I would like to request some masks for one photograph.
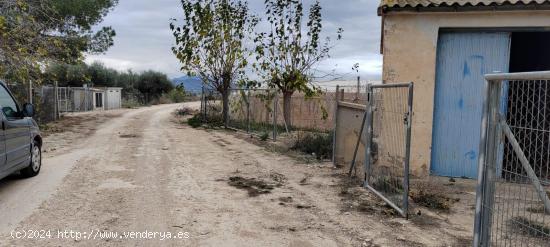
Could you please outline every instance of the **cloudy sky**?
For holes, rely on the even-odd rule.
[[[151,69],[166,73],[172,78],[181,76],[178,63],[171,51],[174,39],[169,29],[169,19],[181,17],[180,0],[120,0],[115,9],[109,13],[100,26],[112,26],[116,31],[115,45],[104,55],[91,55],[86,58],[87,63],[99,61],[110,67],[120,70],[131,69],[135,71],[141,71]],[[380,38],[380,19],[376,14],[377,0],[320,0],[323,8],[324,35],[334,37],[338,27],[342,27],[344,31],[343,39],[337,42],[335,47],[331,52],[331,57],[320,64],[318,70],[326,72],[335,71],[341,78],[332,77],[328,79],[338,79],[351,80],[358,75],[365,79],[378,80],[381,76],[381,70],[382,58],[379,54]],[[252,11],[260,16],[264,11],[263,0],[249,0],[249,4]],[[351,69],[354,63],[360,63],[359,75]],[[304,4],[308,7],[312,0],[304,0]]]

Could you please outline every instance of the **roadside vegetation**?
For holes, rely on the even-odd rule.
[[[3,0],[0,4],[0,80],[4,81],[10,87],[17,98],[25,102],[28,98],[27,94],[30,83],[35,89],[41,85],[57,82],[59,86],[81,87],[85,84],[97,87],[123,87],[124,107],[134,107],[151,104],[181,102],[188,96],[182,86],[174,86],[165,74],[153,71],[148,71],[137,73],[132,71],[120,72],[106,67],[99,63],[88,65],[84,63],[85,54],[103,54],[114,44],[115,30],[110,26],[98,27],[108,13],[118,4],[118,0],[49,0],[37,1]],[[41,109],[38,104],[36,108]]]
[[[123,106],[130,108],[145,105],[184,102],[189,95],[185,90],[183,85],[174,86],[168,78],[166,74],[150,70],[138,73],[134,72],[130,70],[122,72],[109,68],[98,62],[88,65],[84,63],[74,64],[56,63],[49,66],[44,74],[45,78],[45,83],[52,83],[57,82],[59,86],[68,87],[79,87],[86,85],[97,87],[122,87]]]
[[[221,109],[207,109],[208,116],[195,115],[186,122],[194,128],[204,126],[209,128],[230,127],[255,133],[258,140],[264,142],[270,139],[273,128],[277,128],[278,133],[285,133],[291,129],[298,135],[288,135],[284,138],[289,139],[286,149],[290,151],[299,152],[318,160],[326,160],[332,156],[332,137],[330,133],[311,131],[296,131],[292,129],[291,108],[291,97],[296,92],[303,93],[308,99],[322,94],[320,88],[312,84],[314,77],[314,67],[323,60],[329,57],[329,52],[334,46],[333,41],[342,39],[343,30],[338,28],[333,39],[329,37],[322,37],[323,27],[322,8],[319,1],[315,1],[307,8],[301,1],[283,0],[265,0],[264,11],[260,16],[250,13],[247,1],[235,0],[181,0],[183,19],[174,19],[170,25],[176,44],[172,49],[182,66],[182,72],[199,77],[207,88],[215,89],[220,95],[221,104],[213,106]],[[273,127],[271,123],[235,120],[229,118],[229,88],[269,88],[283,95],[283,113],[284,123]],[[246,71],[251,71],[262,81],[250,80]],[[252,50],[245,44],[253,44]],[[323,118],[327,117],[324,109]]]
[[[319,160],[324,160],[332,158],[332,133],[308,132],[300,132],[291,148],[293,150],[299,151],[306,154],[310,154],[315,157]]]
[[[180,20],[174,19],[170,25],[176,44],[172,49],[176,57],[181,63],[183,72],[189,75],[197,76],[209,87],[219,92],[222,96],[223,101],[222,108],[222,115],[224,126],[227,127],[229,108],[229,90],[236,81],[244,80],[249,57],[253,53],[245,46],[248,34],[253,33],[254,29],[258,22],[258,18],[249,13],[247,2],[232,0],[213,1],[209,0],[181,0],[184,19]],[[177,24],[183,21],[183,25]]]
[[[118,0],[49,0],[37,1],[3,0],[0,3],[0,77],[9,84],[40,85],[44,82],[45,77],[43,73],[43,68],[55,63],[79,64],[83,61],[84,53],[93,54],[100,54],[106,52],[114,43],[115,30],[111,27],[96,27],[102,21],[104,16],[117,5]]]

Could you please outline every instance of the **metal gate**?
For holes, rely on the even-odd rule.
[[[474,246],[547,246],[550,242],[550,128],[550,72],[533,72],[531,73],[520,73],[487,75],[486,98],[484,104],[480,150],[478,188],[476,202],[476,213],[474,239]]]
[[[413,83],[401,83],[397,84],[371,85],[368,88],[368,100],[364,124],[366,132],[365,177],[364,186],[381,198],[403,216],[407,218],[408,206],[409,182],[409,165],[413,98]]]

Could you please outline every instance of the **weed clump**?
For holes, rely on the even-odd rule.
[[[518,230],[522,234],[532,237],[539,238],[546,238],[550,233],[550,227],[540,222],[533,220],[531,220],[521,216],[517,216],[508,220],[508,224],[514,229]]]
[[[440,188],[440,187],[429,182],[416,184],[410,192],[410,196],[413,201],[418,204],[427,208],[444,211],[449,211],[453,203],[458,201],[458,199],[454,199],[447,196],[445,191]]]
[[[191,126],[193,128],[197,128],[201,126],[202,124],[201,114],[195,114],[195,115],[187,120],[187,124]]]
[[[192,109],[188,107],[182,107],[184,108],[177,109],[175,113],[176,115],[181,116],[185,116],[192,115],[195,111]]]
[[[313,155],[319,160],[328,159],[332,157],[332,135],[329,133],[300,133],[297,138],[294,144],[291,148],[292,150],[299,151],[304,153]]]
[[[262,194],[266,194],[271,193],[271,192],[275,187],[275,185],[266,183],[265,181],[253,178],[245,178],[238,176],[234,176],[236,177],[230,177],[228,183],[230,185],[237,188],[242,189],[247,191],[250,197],[254,197],[258,196]]]
[[[260,136],[261,137],[259,137],[261,141],[267,141],[269,137],[269,134],[267,132],[263,132]]]

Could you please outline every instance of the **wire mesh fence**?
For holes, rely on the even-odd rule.
[[[29,85],[19,84],[12,84],[8,86],[10,90],[15,96],[19,103],[27,102],[35,104],[35,114],[34,119],[38,122],[42,124],[57,120],[60,115],[64,113],[90,111],[94,110],[94,89],[85,87],[57,87],[54,85],[42,85],[29,89]],[[28,96],[31,92],[32,97]]]
[[[92,89],[85,87],[58,87],[58,108],[60,113],[73,112],[79,112],[90,111],[94,109],[94,94]]]
[[[277,133],[283,133],[298,130],[317,132],[328,132],[334,129],[334,113],[336,109],[335,105],[337,93],[326,91],[316,96],[308,97],[301,93],[297,92],[291,96],[289,109],[290,121],[285,121],[285,111],[284,98],[282,94],[273,89],[231,89],[229,95],[229,112],[228,127],[244,130],[257,134],[262,134],[269,133],[270,136],[276,137]],[[204,120],[217,122],[223,124],[222,117],[222,95],[216,90],[205,88],[202,93],[201,100],[201,110]],[[352,97],[358,95],[362,98],[366,98],[366,93],[357,94],[349,92],[348,96]],[[291,122],[290,126],[287,122]]]
[[[35,113],[34,119],[39,123],[46,123],[57,120],[56,106],[55,103],[55,93],[54,86],[50,85],[46,85],[35,88],[29,89],[28,85],[20,84],[11,84],[7,86],[20,104],[25,103],[33,103],[35,106]],[[30,92],[32,96],[28,96]]]
[[[413,88],[412,83],[398,84],[374,85],[369,87],[369,99],[367,107],[366,124],[367,142],[366,140],[365,181],[365,186],[371,190],[399,212],[402,216],[407,217],[408,205],[409,183],[409,166]]]
[[[275,140],[278,132],[285,131],[283,126],[279,125],[277,120],[278,114],[278,95],[274,90],[258,89],[233,89],[230,94],[229,101],[229,118],[228,127],[244,130],[250,133],[261,135],[265,138],[269,136]]]
[[[548,246],[550,242],[550,133],[550,73],[529,73],[488,75],[488,90],[482,132],[482,142],[480,158],[480,168],[478,186],[475,233],[475,246]]]

